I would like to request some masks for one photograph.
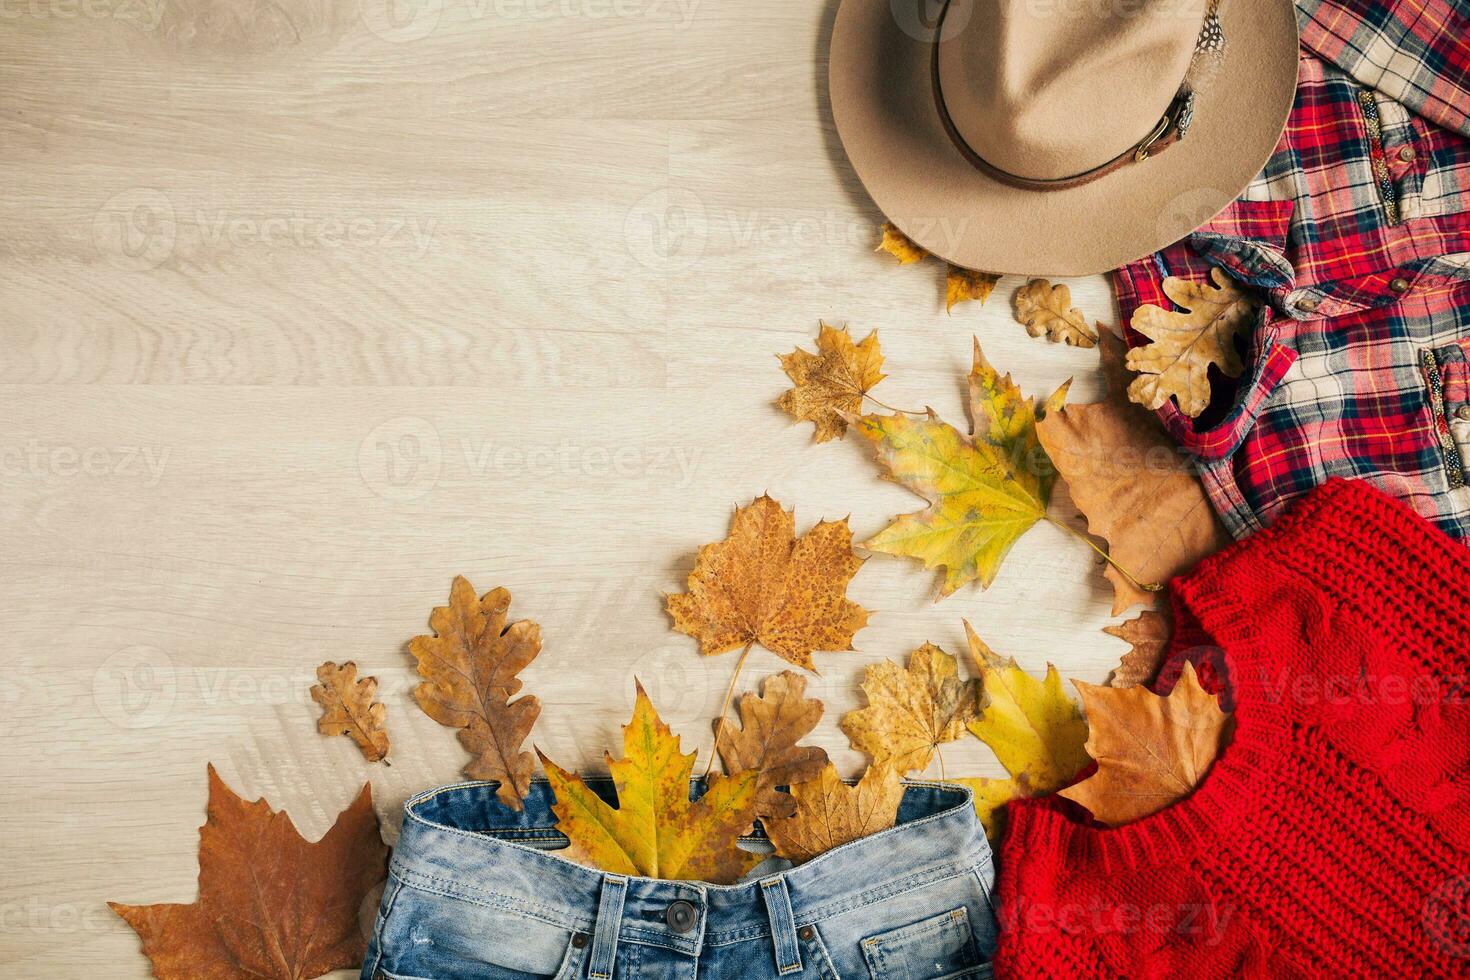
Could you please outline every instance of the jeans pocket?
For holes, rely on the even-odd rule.
[[[906,926],[873,935],[862,940],[861,946],[872,980],[979,980],[992,976],[990,965],[983,961],[972,932],[967,908],[960,907]]]
[[[1463,487],[1470,479],[1470,337],[1448,345],[1421,350],[1420,360],[1426,386],[1431,420],[1443,459],[1447,479],[1451,488]]]

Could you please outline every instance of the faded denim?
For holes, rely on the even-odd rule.
[[[737,886],[613,875],[583,867],[551,852],[567,843],[554,824],[549,786],[536,782],[520,814],[497,803],[493,783],[458,783],[410,799],[362,974],[363,980],[766,980],[953,980],[988,977],[997,935],[991,897],[994,875],[991,853],[966,788],[928,783],[908,783],[896,827],[840,847],[794,868],[773,858]]]

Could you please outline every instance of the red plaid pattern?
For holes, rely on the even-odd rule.
[[[1140,304],[1170,305],[1160,286],[1168,274],[1202,281],[1214,265],[1263,290],[1269,302],[1247,344],[1245,375],[1233,383],[1212,373],[1214,401],[1203,417],[1191,420],[1170,403],[1158,413],[1171,434],[1196,457],[1208,492],[1230,531],[1240,537],[1270,523],[1290,501],[1334,476],[1365,478],[1403,498],[1453,536],[1470,538],[1470,356],[1470,15],[1465,4],[1431,0],[1379,4],[1363,0],[1297,0],[1303,43],[1297,97],[1284,136],[1264,170],[1226,211],[1182,241],[1113,274],[1125,324]]]

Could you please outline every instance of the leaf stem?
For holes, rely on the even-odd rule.
[[[915,411],[899,409],[885,403],[868,393],[863,393],[863,396],[879,407],[898,414],[902,414],[919,416],[928,414],[928,411]]]
[[[707,782],[711,774],[715,761],[719,757],[718,744],[726,722],[726,718],[738,680],[755,641],[751,640],[746,645],[741,653],[723,699],[722,705],[718,715],[714,735],[714,740],[704,778]]]
[[[1053,525],[1066,531],[1082,541],[1135,586],[1146,592],[1158,592],[1164,590],[1164,585],[1160,583],[1148,583],[1142,582],[1097,545],[1089,536],[1066,523],[1047,515],[1045,519]]]

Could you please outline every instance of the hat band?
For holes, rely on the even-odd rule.
[[[1020,189],[1042,191],[1063,190],[1090,183],[1131,163],[1139,163],[1161,152],[1184,138],[1192,121],[1196,98],[1188,83],[1182,84],[1165,113],[1151,131],[1138,143],[1102,164],[1074,174],[1058,178],[1032,178],[1010,172],[984,159],[963,137],[947,109],[941,85],[939,59],[941,31],[952,1],[947,0],[936,24],[931,69],[934,101],[944,128],[955,147],[970,164],[997,181]]]

